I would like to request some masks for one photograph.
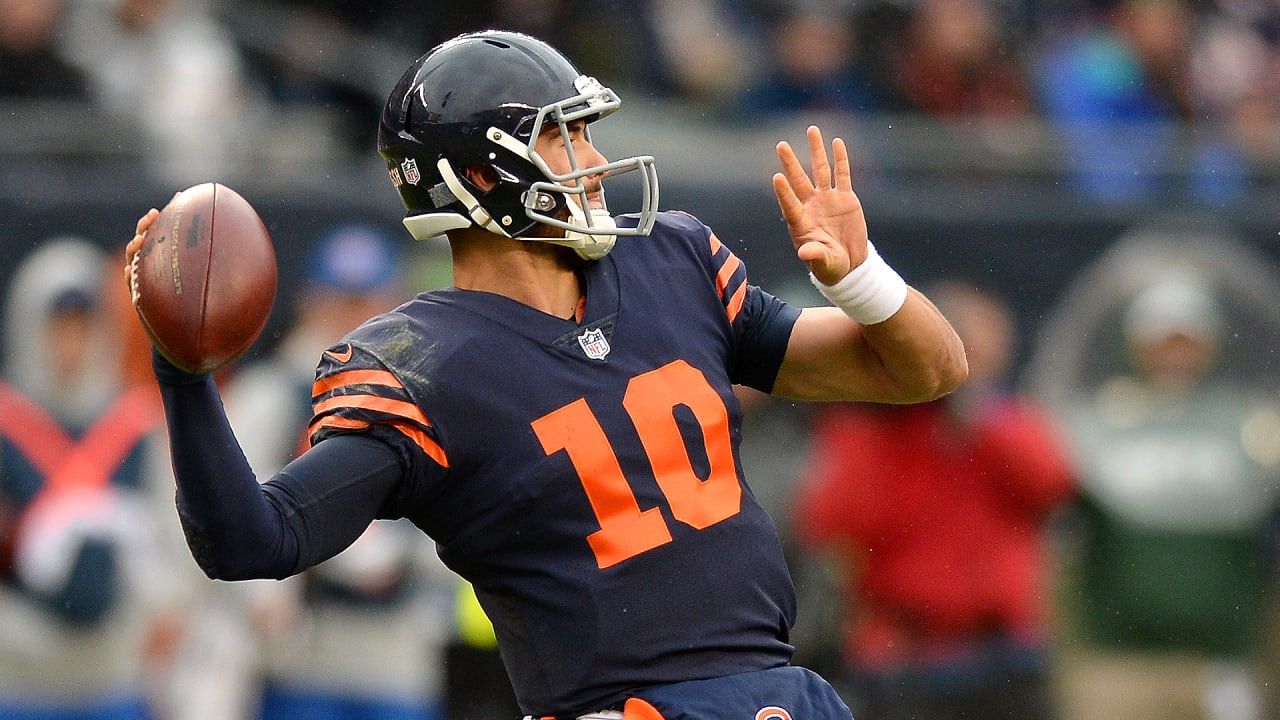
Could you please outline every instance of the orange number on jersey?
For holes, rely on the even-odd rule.
[[[741,507],[741,492],[730,439],[727,408],[701,372],[684,362],[679,360],[631,380],[623,403],[639,435],[659,485],[667,499],[674,517],[700,530],[737,514]],[[548,456],[565,450],[580,479],[601,529],[586,538],[602,569],[673,540],[658,507],[641,511],[606,435],[584,399],[580,399],[531,423]],[[700,425],[710,471],[706,481],[696,475],[674,414],[676,406],[688,407]]]
[[[586,537],[601,567],[605,568],[640,553],[671,541],[670,533],[657,507],[641,511],[604,432],[584,399],[580,399],[533,422],[532,426],[548,455],[565,450],[582,480],[589,501],[602,529]]]
[[[741,489],[732,450],[727,411],[723,401],[698,370],[683,361],[678,361],[632,379],[624,398],[624,406],[636,427],[658,483],[667,499],[674,517],[700,530],[736,514],[741,508]],[[710,470],[705,482],[696,475],[673,411],[677,405],[684,405],[693,413],[701,429]]]

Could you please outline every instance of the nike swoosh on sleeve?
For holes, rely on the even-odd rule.
[[[351,359],[353,352],[350,344],[344,344],[345,349],[340,351],[336,350],[326,350],[325,355],[340,363],[346,364]]]

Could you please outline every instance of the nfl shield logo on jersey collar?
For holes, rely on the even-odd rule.
[[[611,349],[610,345],[603,331],[599,328],[591,328],[580,334],[577,338],[579,344],[584,352],[589,358],[597,360],[602,360],[607,356]]]

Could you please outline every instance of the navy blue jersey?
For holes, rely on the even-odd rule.
[[[744,483],[738,451],[742,418],[733,383],[770,390],[798,311],[748,283],[744,266],[703,224],[683,213],[664,213],[648,238],[619,243],[610,255],[584,266],[585,310],[580,321],[557,318],[500,295],[452,288],[428,293],[366,323],[326,353],[317,374],[313,443],[338,433],[371,432],[397,447],[409,472],[379,515],[409,518],[437,541],[443,561],[472,583],[496,630],[501,651],[523,711],[537,715],[568,715],[618,705],[636,688],[786,665],[793,651],[787,640],[795,611],[794,591],[773,522]]]

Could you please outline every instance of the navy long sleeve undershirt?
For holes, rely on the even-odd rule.
[[[232,431],[211,374],[192,375],[179,370],[157,353],[153,353],[153,366],[165,409],[173,468],[177,482],[177,508],[192,556],[210,578],[228,580],[289,577],[338,553],[354,541],[372,521],[400,479],[402,469],[395,451],[380,441],[361,436],[337,436],[317,445],[260,486]]]

